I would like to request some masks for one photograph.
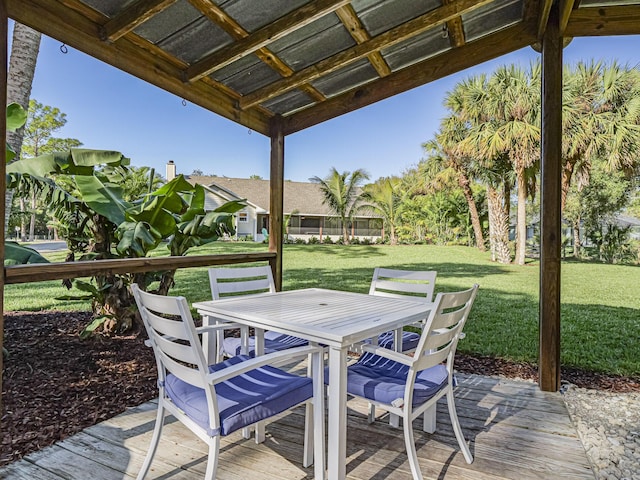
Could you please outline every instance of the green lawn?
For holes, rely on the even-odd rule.
[[[458,345],[460,350],[524,361],[536,362],[538,349],[538,262],[530,263],[524,267],[499,265],[489,261],[489,256],[470,248],[427,246],[396,246],[284,245],[284,289],[322,287],[367,293],[374,266],[438,270],[436,292],[467,288],[476,282],[480,284],[480,290],[469,321],[465,329],[468,337]],[[562,364],[595,371],[640,376],[640,267],[608,265],[591,263],[564,262],[562,268]],[[88,309],[88,304],[54,301],[54,297],[65,293],[59,282],[43,282],[39,284],[7,286],[5,294],[5,310]],[[174,294],[184,295],[191,301],[206,300],[210,292],[205,268],[178,271]],[[199,249],[198,253],[228,253],[265,250],[265,245],[246,242],[234,243],[219,242]],[[57,261],[64,255],[56,254]]]

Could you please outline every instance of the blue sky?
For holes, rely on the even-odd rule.
[[[118,150],[130,158],[135,166],[151,166],[164,176],[166,161],[174,160],[178,173],[190,174],[196,168],[205,173],[231,177],[247,177],[254,174],[269,178],[269,139],[190,103],[183,105],[182,99],[105,64],[71,48],[63,55],[60,42],[43,36],[31,97],[46,105],[55,106],[67,115],[67,124],[55,136],[80,139],[86,148]],[[372,179],[401,173],[419,162],[423,155],[421,144],[432,138],[445,112],[441,102],[456,83],[473,74],[490,73],[500,65],[514,63],[526,66],[539,55],[530,48],[525,49],[450,76],[289,136],[285,140],[285,179],[305,182],[312,176],[325,176],[333,165],[340,171],[363,168],[370,173]],[[564,51],[565,64],[592,59],[617,60],[623,64],[636,65],[640,64],[640,36],[575,38]]]

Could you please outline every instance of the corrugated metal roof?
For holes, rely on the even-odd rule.
[[[214,0],[5,0],[9,16],[46,34],[250,128],[268,134],[272,118],[282,116],[283,132],[288,134],[523,47],[539,43],[553,5],[559,6],[566,30],[571,36],[640,33],[640,0],[567,0],[563,2],[544,0]]]

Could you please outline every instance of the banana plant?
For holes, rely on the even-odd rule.
[[[34,191],[45,200],[57,221],[64,224],[71,256],[67,259],[136,258],[145,257],[165,240],[171,255],[185,255],[189,249],[216,240],[222,235],[233,232],[233,213],[243,208],[244,202],[230,202],[211,212],[204,212],[205,193],[201,185],[192,185],[181,175],[157,189],[131,202],[125,201],[122,185],[129,171],[129,160],[119,152],[79,149],[73,149],[68,152],[51,154],[18,161],[8,166],[8,184],[25,192]],[[160,284],[154,292],[166,294],[173,285],[175,270],[142,274],[116,275],[98,275],[93,278],[96,287],[89,288],[85,282],[75,284],[84,294],[80,296],[68,295],[65,299],[92,297],[94,319],[85,334],[95,331],[123,331],[133,326],[140,327],[128,285],[134,281],[146,289],[157,280]]]
[[[12,132],[17,130],[25,124],[27,120],[27,111],[22,106],[17,103],[10,103],[6,108],[6,130]],[[15,152],[7,142],[6,145],[6,159],[7,163],[12,161],[17,156]]]

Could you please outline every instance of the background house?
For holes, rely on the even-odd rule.
[[[247,207],[236,214],[236,229],[238,237],[251,238],[258,242],[262,242],[269,227],[269,217],[270,187],[269,180],[220,177],[214,176],[193,176],[184,176],[190,183],[202,185],[206,190],[205,209],[212,210],[230,200],[246,199]],[[284,181],[284,209],[285,222],[289,219],[286,233],[289,239],[303,239],[307,241],[312,237],[322,240],[329,236],[334,242],[342,237],[342,223],[324,203],[324,197],[318,185],[310,182],[302,182]],[[383,237],[382,219],[372,214],[360,214],[347,226],[351,237],[375,241]],[[171,161],[167,165],[167,181],[176,175],[175,164]]]

